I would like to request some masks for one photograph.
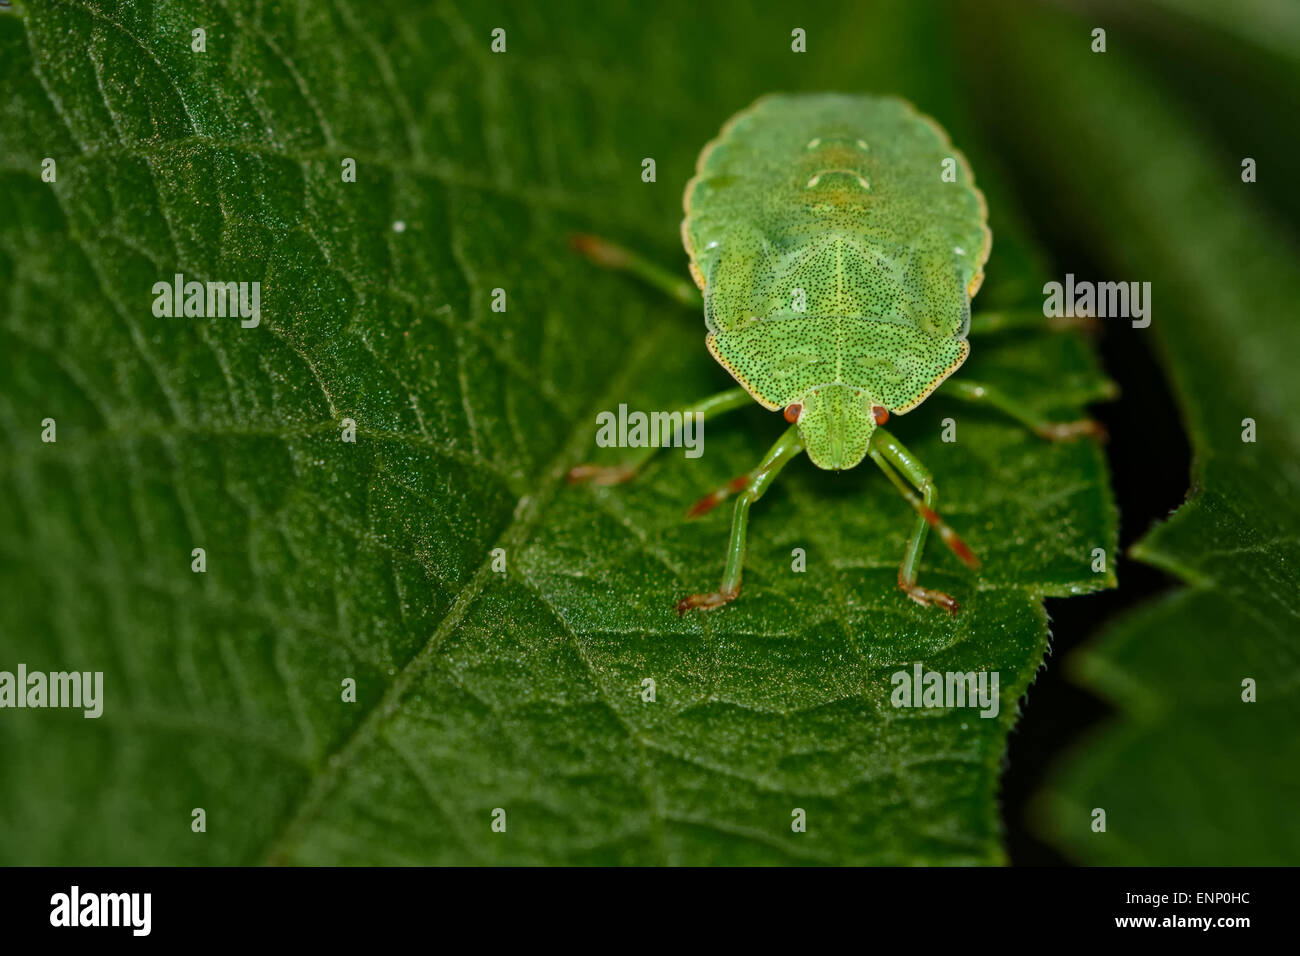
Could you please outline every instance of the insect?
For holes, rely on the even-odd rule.
[[[695,287],[627,250],[592,236],[575,236],[574,247],[602,266],[629,271],[705,314],[707,348],[739,385],[685,408],[708,418],[755,402],[782,413],[788,427],[755,468],[697,502],[688,515],[699,516],[732,495],[737,496],[722,581],[716,591],[690,595],[677,604],[677,611],[718,608],[735,599],[740,590],[750,509],[792,459],[805,452],[816,467],[842,471],[870,458],[917,513],[898,574],[898,587],[914,602],[958,612],[956,599],[917,583],[921,555],[931,528],[969,568],[979,567],[975,555],[937,513],[937,492],[931,472],[882,425],[918,406],[962,365],[970,352],[971,300],[979,289],[991,244],[986,205],[967,163],[938,124],[898,98],[868,95],[797,94],[765,96],[730,119],[702,152],[684,195],[681,233]],[[1040,418],[988,384],[951,381],[944,393],[998,408],[1049,440],[1103,434],[1095,421],[1054,423]],[[619,467],[578,465],[569,480],[611,484],[632,478],[654,451],[647,447]]]

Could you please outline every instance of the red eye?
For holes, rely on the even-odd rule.
[[[883,425],[889,418],[889,413],[883,406],[877,405],[872,405],[872,414],[877,425]]]
[[[784,410],[784,416],[787,422],[795,423],[802,412],[802,405],[799,403],[794,403],[787,406]]]

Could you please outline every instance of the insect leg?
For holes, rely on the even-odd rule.
[[[1104,426],[1094,420],[1086,419],[1068,422],[1052,422],[1024,408],[995,387],[963,379],[944,383],[942,394],[968,401],[982,403],[1001,411],[1022,424],[1043,438],[1051,440],[1070,440],[1083,436],[1105,440],[1106,434]]]
[[[920,561],[929,530],[933,526],[944,542],[964,563],[973,568],[978,567],[978,560],[962,540],[936,513],[937,493],[932,476],[921,462],[888,432],[877,426],[868,450],[870,456],[918,514],[898,575],[898,586],[913,600],[922,605],[939,605],[955,615],[960,606],[953,598],[942,592],[921,587],[917,582]],[[899,471],[915,485],[923,497],[918,497],[899,475]]]
[[[694,284],[630,251],[623,247],[598,237],[585,234],[578,234],[571,237],[571,247],[595,264],[609,269],[629,272],[648,284],[657,288],[688,307],[702,308],[703,301],[700,293]]]
[[[1041,306],[1029,309],[995,310],[977,312],[972,318],[968,332],[968,336],[991,335],[1009,331],[1061,331],[1076,330],[1093,333],[1099,330],[1099,322],[1095,317],[1084,315],[1052,317],[1044,316]]]
[[[600,485],[616,484],[632,479],[659,448],[652,445],[633,449],[627,459],[621,465],[605,466],[593,464],[580,464],[570,470],[567,477],[570,483],[588,481]],[[753,398],[742,387],[736,387],[708,397],[687,408],[680,410],[684,421],[687,414],[698,414],[704,419],[753,404]]]
[[[740,591],[750,506],[762,496],[782,468],[805,449],[797,425],[791,425],[771,448],[757,467],[748,476],[748,483],[737,499],[733,517],[726,562],[719,590],[711,593],[689,595],[675,606],[679,615],[696,608],[707,609],[719,607],[733,600]]]

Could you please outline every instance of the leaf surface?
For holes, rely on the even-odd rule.
[[[688,504],[755,463],[783,424],[756,406],[708,427],[702,459],[664,452],[635,484],[612,489],[566,488],[565,470],[591,454],[598,411],[672,408],[730,383],[703,349],[703,323],[624,277],[598,273],[566,250],[570,231],[604,233],[686,272],[677,237],[681,192],[699,150],[729,115],[769,89],[862,89],[902,93],[939,119],[968,154],[989,199],[996,242],[978,309],[1037,305],[1044,275],[990,151],[955,96],[948,23],[932,10],[886,7],[864,32],[850,5],[806,15],[810,53],[792,54],[787,19],[729,3],[658,10],[404,3],[127,4],[88,1],[16,5],[0,16],[0,174],[10,210],[0,223],[2,486],[0,666],[104,671],[104,717],[89,721],[74,711],[7,711],[0,720],[0,859],[7,863],[982,863],[1002,860],[995,790],[1007,734],[1048,643],[1042,599],[1114,584],[1089,568],[1093,548],[1115,549],[1116,523],[1101,450],[1090,443],[1046,445],[997,415],[933,397],[894,429],[935,472],[944,512],[985,561],[977,576],[932,544],[922,579],[964,601],[960,618],[913,606],[894,586],[911,513],[878,473],[823,474],[800,460],[755,509],[743,597],[720,613],[679,619],[671,609],[683,594],[713,586],[721,570],[728,514],[685,524]],[[1109,392],[1086,343],[1044,331],[980,340],[965,371],[1064,419]],[[892,708],[890,675],[918,661],[930,670],[1000,672],[1000,714]],[[153,284],[179,273],[195,281],[261,281],[261,322],[153,316]],[[494,27],[507,30],[507,53],[489,52]],[[657,183],[640,181],[645,156],[657,158]],[[945,417],[958,421],[958,442],[939,441]],[[806,549],[808,572],[791,572],[792,549]],[[57,443],[40,441],[45,417],[57,420]],[[45,156],[57,160],[57,181],[40,181]],[[808,832],[790,831],[795,808],[807,811]],[[206,572],[191,572],[192,549],[206,549]],[[357,182],[342,182],[343,159],[356,159]],[[206,810],[206,833],[190,831],[196,807]]]

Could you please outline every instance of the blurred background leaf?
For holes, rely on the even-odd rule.
[[[105,716],[10,710],[0,722],[0,860],[6,863],[543,863],[997,862],[1004,858],[995,792],[1008,732],[1048,642],[1043,596],[1074,594],[1114,583],[1089,569],[1094,547],[1115,551],[1116,526],[1102,451],[1090,443],[1048,446],[998,417],[933,398],[896,428],[936,473],[945,512],[986,561],[978,577],[932,546],[924,580],[958,595],[967,609],[958,619],[912,606],[893,585],[911,514],[878,474],[824,474],[799,461],[756,510],[743,599],[721,613],[677,619],[672,603],[718,577],[728,516],[683,524],[687,504],[754,463],[781,425],[757,407],[709,430],[707,455],[693,463],[669,452],[626,489],[565,489],[563,472],[590,452],[598,410],[668,408],[728,384],[702,347],[703,323],[622,277],[598,274],[565,250],[571,230],[600,231],[685,270],[677,236],[681,191],[700,148],[732,113],[774,88],[901,93],[942,122],[969,156],[989,199],[996,240],[979,308],[1037,304],[1046,272],[998,162],[999,146],[966,111],[950,13],[943,5],[824,5],[793,16],[744,4],[607,5],[83,2],[20,4],[0,15],[0,178],[10,209],[0,225],[2,482],[0,663],[106,672]],[[977,345],[967,370],[1062,418],[1109,392],[1087,345],[1073,335],[1009,334]],[[928,669],[1001,672],[1001,714],[891,709],[889,675],[919,659]],[[262,281],[262,324],[152,317],[152,284],[179,271],[191,280]],[[941,444],[939,422],[959,417],[959,442]],[[790,573],[791,548],[807,549],[809,573]],[[489,53],[492,28],[507,29],[508,53]],[[792,27],[808,31],[809,53],[790,52]],[[58,444],[39,441],[44,417],[58,419]],[[657,158],[658,183],[640,182],[644,156]],[[193,547],[207,549],[207,573],[190,573]],[[357,159],[357,183],[339,181],[343,157]],[[339,441],[342,418],[356,419],[357,444]],[[794,807],[808,811],[808,833],[790,832]],[[56,183],[38,180],[45,156],[58,160]],[[340,703],[341,680],[357,680],[357,703]],[[192,808],[206,809],[207,833],[190,832]],[[508,811],[507,835],[489,829],[496,807]],[[491,549],[505,549],[508,574],[491,571]],[[489,310],[493,289],[507,290],[508,312]],[[190,52],[194,28],[206,29],[206,53]],[[645,677],[657,681],[657,703],[640,700]]]
[[[1257,3],[1223,6],[1195,3],[1098,4],[1026,20],[1018,3],[967,8],[970,42],[1000,65],[981,78],[984,112],[1015,159],[1008,158],[1040,199],[1039,216],[1065,222],[1112,278],[1151,281],[1154,317],[1149,330],[1114,329],[1135,350],[1147,336],[1172,384],[1195,457],[1188,501],[1132,548],[1133,557],[1171,573],[1189,586],[1118,619],[1066,664],[1071,674],[1116,706],[1119,715],[1061,761],[1038,806],[1038,827],[1079,861],[1112,864],[1293,864],[1300,855],[1300,832],[1293,815],[1300,792],[1300,653],[1296,594],[1300,589],[1300,426],[1300,380],[1294,372],[1300,344],[1294,197],[1296,132],[1278,105],[1296,101],[1298,20],[1296,5]],[[1090,30],[1107,28],[1107,52],[1090,52]],[[1242,162],[1248,156],[1258,163],[1258,184],[1243,183]],[[1107,811],[1106,834],[1091,832],[1093,808]],[[1258,703],[1243,703],[1243,680],[1258,683]],[[1243,442],[1244,418],[1256,422],[1257,442]],[[1152,455],[1169,446],[1166,435],[1149,435]],[[1203,120],[1232,112],[1232,120],[1208,128]],[[1130,404],[1123,413],[1141,418],[1145,408]]]

